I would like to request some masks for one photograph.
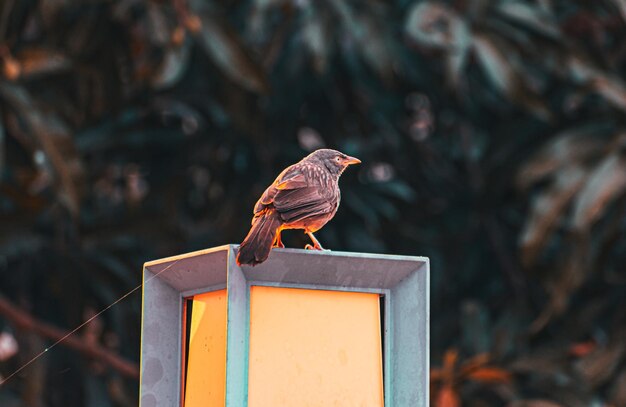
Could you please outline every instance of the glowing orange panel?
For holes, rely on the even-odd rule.
[[[225,290],[220,290],[199,295],[193,296],[193,302],[190,331],[189,348],[184,406],[191,407],[225,406],[226,342],[227,295]]]
[[[379,294],[252,286],[250,296],[249,407],[280,406],[284,407],[323,406],[383,406],[382,355],[379,298]]]

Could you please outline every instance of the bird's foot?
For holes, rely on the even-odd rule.
[[[306,250],[312,250],[325,251],[329,251],[329,249],[324,249],[321,245],[317,245],[315,246],[310,244],[306,244],[305,247]]]
[[[283,243],[282,242],[280,231],[279,231],[276,236],[274,242],[272,246],[272,248],[283,248],[285,247]]]
[[[309,244],[305,245],[305,249],[309,250],[313,250],[326,251],[321,245],[317,238],[314,236],[312,232],[306,231],[305,230],[305,234],[307,234],[310,238],[313,243],[313,247]]]

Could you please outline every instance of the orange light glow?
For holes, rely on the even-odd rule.
[[[227,294],[225,289],[194,296],[188,346],[189,352],[188,357],[184,406],[191,407],[224,406],[225,402],[226,347]]]
[[[382,352],[379,298],[379,294],[252,286],[250,296],[250,342],[248,386],[248,406],[253,407],[278,406],[288,407],[315,406],[383,406]]]

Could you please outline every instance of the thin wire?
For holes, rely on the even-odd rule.
[[[48,347],[39,353],[0,382],[0,386],[4,385],[7,382],[13,377],[38,359],[46,353],[92,321],[112,307],[119,303],[156,277],[170,268],[180,260],[176,260],[165,268],[152,276],[137,286],[97,313],[85,321]]]

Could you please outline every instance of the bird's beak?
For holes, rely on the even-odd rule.
[[[347,156],[343,161],[345,165],[358,164],[362,163],[361,162],[358,158]]]

